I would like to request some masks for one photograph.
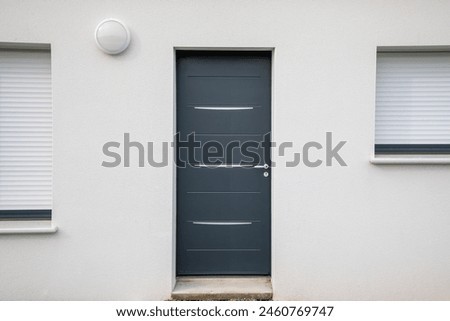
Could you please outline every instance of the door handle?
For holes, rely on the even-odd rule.
[[[263,164],[265,165],[256,165],[252,167],[255,168],[259,168],[268,169],[269,167],[269,165],[267,164]]]

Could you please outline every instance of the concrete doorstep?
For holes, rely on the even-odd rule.
[[[273,294],[271,281],[270,277],[249,277],[245,276],[239,277],[216,276],[214,277],[178,277],[172,295],[172,300],[189,300],[193,301],[210,300],[247,300],[251,301],[258,300],[271,300]]]

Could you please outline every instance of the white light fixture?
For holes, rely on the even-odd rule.
[[[127,27],[120,21],[116,19],[106,19],[99,23],[96,29],[95,34],[95,40],[99,48],[103,51],[108,54],[118,54],[124,51],[129,46],[130,40],[130,33]]]

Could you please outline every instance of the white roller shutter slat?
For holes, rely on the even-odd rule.
[[[52,101],[51,78],[51,60],[49,51],[25,50],[0,50],[0,219],[3,212],[35,210],[52,210]]]
[[[450,144],[450,52],[388,52],[378,53],[377,66],[375,144],[409,144],[441,145]]]

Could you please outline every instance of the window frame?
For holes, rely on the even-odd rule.
[[[52,205],[50,209],[0,209],[0,225],[4,223],[18,221],[52,221]],[[51,92],[53,97],[53,88],[52,81],[53,77],[52,70],[52,56],[51,45],[48,43],[22,43],[0,42],[0,51],[16,50],[20,51],[39,52],[48,52],[50,56],[50,68]],[[57,230],[56,226],[49,229],[45,228],[32,229],[29,231],[25,228],[26,232],[36,233],[49,232],[53,233]],[[53,145],[51,151],[51,176],[53,176]],[[10,234],[9,228],[5,230],[0,226],[0,234]],[[50,123],[52,128],[51,137],[51,141],[53,141],[53,118]],[[53,102],[51,102],[52,112],[52,119],[53,117]],[[50,198],[53,200],[53,191]],[[53,180],[50,185],[53,187]],[[12,230],[14,233],[15,229]]]
[[[450,156],[450,144],[378,144],[374,143],[373,145],[374,159],[378,156],[398,155],[402,156],[415,155],[422,156],[429,155],[431,156],[436,155],[437,157],[442,156]],[[378,46],[376,51],[375,78],[375,84],[377,81],[378,57],[380,53],[444,53],[450,53],[450,46]],[[374,134],[376,131],[376,119],[374,122]],[[377,111],[377,105],[375,101],[375,115]],[[377,89],[377,84],[375,87],[375,96]]]

